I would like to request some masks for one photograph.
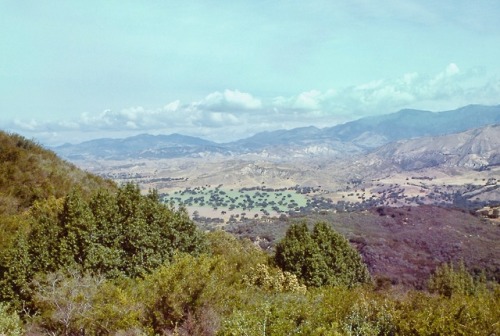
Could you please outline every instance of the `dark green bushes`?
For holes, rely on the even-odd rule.
[[[102,189],[87,202],[77,189],[61,200],[50,198],[44,202],[36,202],[27,215],[31,228],[27,234],[19,233],[13,243],[11,248],[1,251],[0,270],[1,298],[18,301],[26,300],[29,284],[35,274],[46,274],[62,270],[109,278],[143,276],[171,259],[176,252],[199,253],[207,249],[203,235],[191,221],[185,211],[171,209],[160,202],[156,193],[152,192],[146,196],[141,195],[137,185],[127,184],[119,189],[116,195]]]
[[[315,225],[312,234],[308,229],[305,223],[299,224],[292,224],[288,230],[285,237],[277,245],[274,259],[277,266],[284,270],[294,274],[308,286],[331,286],[342,285],[350,287],[359,284],[367,283],[371,281],[368,271],[359,254],[349,243],[345,238],[336,232],[324,222],[320,222]]]

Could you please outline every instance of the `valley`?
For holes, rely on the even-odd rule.
[[[142,190],[156,189],[165,199],[188,207],[192,216],[195,211],[203,217],[225,223],[240,218],[243,212],[250,211],[251,215],[271,217],[299,212],[360,210],[376,206],[436,205],[474,210],[500,203],[499,179],[500,173],[500,106],[469,105],[455,110],[436,113],[427,111],[405,110],[386,115],[364,118],[328,128],[305,127],[294,129],[259,133],[248,138],[228,143],[215,143],[203,139],[176,134],[155,136],[145,134],[123,139],[98,139],[75,145],[68,144],[54,148],[57,153],[85,170],[121,183],[132,181],[138,183]],[[252,208],[227,203],[187,202],[187,198],[172,199],[175,195],[187,193],[194,198],[204,197],[207,190],[215,191],[216,187],[227,192],[240,192],[232,197],[246,197],[244,189],[259,189],[265,197],[273,198],[272,191],[285,189],[304,199],[303,203],[280,205],[278,199]]]
[[[469,265],[486,270],[490,277],[500,277],[500,251],[497,243],[500,239],[498,211],[500,202],[500,167],[496,166],[481,170],[474,170],[464,167],[432,167],[407,171],[391,167],[381,171],[376,168],[371,169],[364,156],[343,161],[306,160],[289,162],[186,158],[179,159],[82,162],[78,164],[102,176],[112,178],[119,183],[138,182],[144,193],[155,187],[165,202],[184,206],[193,220],[204,230],[222,229],[242,238],[248,238],[265,250],[271,252],[291,223],[305,220],[309,222],[326,221],[358,248],[373,275],[395,284],[420,288],[437,265],[454,260],[463,260]]]
[[[219,218],[226,222],[245,212],[249,215],[277,216],[288,213],[335,210],[340,211],[360,209],[383,205],[400,207],[426,204],[471,209],[500,203],[500,166],[481,171],[457,167],[442,167],[405,171],[390,169],[383,171],[375,170],[360,159],[347,162],[323,162],[299,161],[283,163],[264,161],[256,162],[240,160],[204,159],[164,159],[162,160],[140,160],[88,162],[74,162],[79,166],[94,173],[114,180],[121,184],[130,181],[137,182],[143,190],[156,189],[165,199],[168,204],[173,199],[177,205],[181,204],[187,206],[192,216],[196,210],[202,217]],[[219,189],[232,193],[232,197],[245,197],[246,189],[258,189],[267,197],[275,198],[275,190],[287,190],[295,197],[299,195],[302,201],[289,208],[288,202],[278,209],[272,209],[278,205],[271,202],[250,207],[233,207],[225,202],[215,204],[187,202],[188,198],[183,196],[175,200],[176,195],[189,195],[194,198],[207,196],[205,191]]]
[[[327,221],[359,250],[373,275],[404,286],[423,287],[432,269],[445,262],[462,260],[470,267],[484,269],[491,278],[500,278],[499,220],[500,200],[500,125],[494,123],[464,130],[464,121],[474,111],[489,117],[478,121],[500,119],[500,107],[481,108],[477,111],[474,106],[435,115],[429,112],[403,111],[390,115],[352,122],[329,129],[305,128],[262,133],[230,144],[216,144],[179,136],[141,136],[119,140],[106,140],[105,144],[114,143],[105,151],[92,149],[99,141],[75,147],[77,156],[67,152],[70,147],[63,148],[67,158],[83,169],[121,184],[136,182],[144,194],[155,188],[163,202],[176,208],[183,207],[194,222],[205,231],[221,229],[240,237],[247,238],[271,254],[277,241],[282,239],[291,222]],[[436,129],[434,123],[456,127]],[[423,114],[429,120],[423,121],[419,119]]]
[[[107,149],[76,151],[60,159],[52,152],[19,136],[5,134],[2,171],[3,193],[0,198],[2,237],[0,241],[0,298],[13,303],[19,312],[26,303],[34,302],[35,313],[19,313],[31,325],[47,328],[36,312],[51,312],[46,293],[66,296],[66,286],[77,295],[64,299],[71,305],[85,297],[107,306],[114,301],[117,311],[127,306],[128,311],[137,311],[137,301],[143,306],[133,320],[138,326],[148,325],[148,314],[157,314],[154,307],[163,307],[165,298],[177,302],[181,292],[180,307],[192,307],[199,293],[217,293],[208,299],[221,317],[227,315],[227,293],[239,293],[232,302],[262,295],[262,303],[268,304],[269,297],[288,300],[292,294],[302,301],[310,296],[313,307],[324,294],[349,286],[337,297],[344,302],[346,295],[380,297],[370,314],[387,310],[387,301],[394,305],[396,311],[415,311],[413,298],[425,300],[419,311],[428,310],[435,301],[440,306],[467,298],[484,315],[499,309],[483,308],[484,298],[498,307],[494,294],[500,278],[500,154],[500,125],[489,125],[456,133],[400,139],[369,148],[373,136],[360,129],[365,146],[336,138],[318,140],[303,138],[318,133],[314,128],[277,132],[255,146],[215,145],[184,136],[139,136],[129,139],[95,141],[111,144]],[[281,263],[284,248],[297,254],[289,267]],[[447,300],[448,282],[462,286],[466,280],[469,287],[458,287]],[[84,317],[92,322],[97,316],[92,308]],[[189,312],[175,319],[184,324],[189,321]],[[323,279],[324,271],[337,273]],[[61,273],[76,266],[76,273]],[[46,284],[37,282],[39,276],[45,277]],[[116,302],[116,293],[127,300]],[[157,288],[165,288],[165,294],[159,293]],[[185,283],[185,288],[170,288]]]

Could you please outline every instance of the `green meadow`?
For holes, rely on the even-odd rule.
[[[292,211],[299,211],[308,204],[308,200],[304,195],[297,192],[293,189],[249,188],[234,189],[224,188],[222,186],[214,187],[205,186],[203,187],[189,188],[162,195],[164,202],[176,206],[199,207],[209,207],[215,210],[240,211],[260,211],[267,215],[271,212],[284,213]]]

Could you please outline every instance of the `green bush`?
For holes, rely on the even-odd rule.
[[[433,273],[428,282],[428,288],[431,293],[437,293],[444,296],[449,297],[453,295],[473,295],[477,293],[485,283],[485,280],[481,278],[476,279],[467,271],[463,262],[461,262],[456,266],[446,263],[436,268],[435,272]]]
[[[23,325],[21,320],[17,313],[11,310],[8,304],[0,302],[0,335],[19,336],[24,335]]]
[[[308,286],[342,285],[350,287],[360,284],[371,282],[369,273],[358,252],[350,245],[348,241],[324,222],[316,223],[312,234],[308,229],[305,223],[291,225],[283,239],[276,245],[275,263],[283,270],[294,274]]]

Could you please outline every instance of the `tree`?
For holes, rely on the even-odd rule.
[[[64,199],[57,199],[53,196],[44,201],[36,201],[30,210],[29,217],[31,220],[31,230],[27,238],[29,249],[29,255],[31,262],[31,267],[35,272],[42,270],[46,272],[52,272],[58,269],[60,263],[59,252],[61,226],[59,224],[59,215],[63,208]]]
[[[29,284],[37,274],[53,273],[61,270],[76,272],[81,275],[104,276],[105,278],[132,277],[143,276],[171,259],[176,251],[197,255],[206,249],[205,236],[189,218],[185,209],[175,210],[161,203],[157,193],[153,191],[147,196],[142,195],[137,185],[127,184],[119,189],[116,195],[104,189],[98,192],[88,201],[77,189],[62,199],[51,197],[44,201],[36,201],[26,216],[29,228],[17,232],[15,237],[4,241],[7,248],[0,250],[0,300],[11,300],[16,309],[32,300]]]
[[[455,294],[462,295],[472,295],[476,293],[480,286],[481,282],[486,281],[482,279],[475,280],[465,267],[465,266],[462,260],[456,267],[451,262],[450,264],[446,263],[437,267],[435,271],[431,276],[428,283],[428,288],[430,292],[437,293],[446,297],[450,297]]]
[[[367,267],[362,261],[360,254],[355,250],[343,236],[333,230],[329,225],[324,222],[320,222],[315,225],[312,235],[312,238],[316,243],[327,266],[327,275],[325,285],[345,285],[350,286],[357,283],[366,283],[370,281],[370,276]]]
[[[59,217],[59,226],[61,227],[59,240],[59,260],[64,266],[72,268],[78,268],[89,269],[89,256],[95,240],[95,224],[93,215],[87,203],[83,198],[81,194],[78,190],[73,190],[65,199],[64,205]]]
[[[304,282],[308,286],[320,286],[325,284],[328,269],[318,245],[313,239],[305,223],[299,224],[292,224],[288,230],[285,237],[277,244],[275,258],[275,262],[282,270],[294,274]]]
[[[334,231],[325,223],[316,223],[312,235],[309,231],[305,223],[291,225],[285,236],[277,245],[274,260],[281,269],[296,275],[308,286],[339,285],[352,286],[370,281],[370,275],[358,252],[352,247],[344,237]]]
[[[117,203],[115,195],[110,193],[105,190],[99,190],[89,202],[89,206],[93,215],[95,224],[94,229],[94,243],[91,248],[88,262],[89,268],[93,273],[105,274],[109,277],[116,277],[123,274],[121,269],[123,252],[121,249],[121,242],[122,224],[119,219],[119,215]]]

